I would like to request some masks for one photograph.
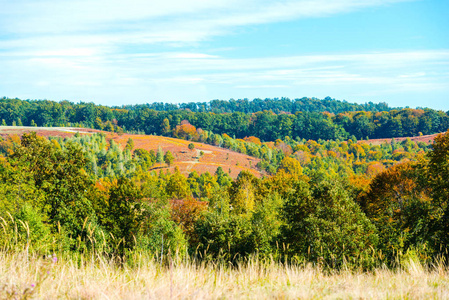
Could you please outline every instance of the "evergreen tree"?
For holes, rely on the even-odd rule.
[[[156,162],[159,163],[163,163],[164,161],[164,156],[163,151],[161,146],[159,146],[158,149],[156,157]]]
[[[166,164],[170,167],[174,160],[174,158],[171,152],[169,150],[165,153],[164,158],[164,160]]]

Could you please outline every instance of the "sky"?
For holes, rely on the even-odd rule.
[[[385,102],[394,107],[427,107],[449,111],[449,0],[192,0],[0,0],[0,96],[24,99],[39,99],[81,101],[107,105],[116,105],[161,102],[180,103],[230,99],[327,97],[359,103],[372,102]]]

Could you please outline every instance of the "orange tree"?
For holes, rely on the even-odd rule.
[[[416,163],[407,162],[392,167],[374,177],[366,194],[362,196],[360,202],[361,206],[367,215],[378,228],[381,241],[380,246],[382,250],[387,256],[390,261],[394,261],[398,254],[404,253],[409,249],[418,247],[422,250],[427,247],[427,243],[432,236],[431,221],[432,217],[432,202],[427,190],[422,187],[419,182],[420,171]],[[424,251],[423,255],[427,255]]]

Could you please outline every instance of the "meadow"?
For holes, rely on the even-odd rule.
[[[25,252],[8,253],[0,251],[0,299],[196,299],[445,299],[449,297],[449,270],[440,263],[427,268],[411,258],[395,269],[381,268],[369,272],[342,270],[329,273],[324,271],[320,267],[309,264],[303,265],[285,265],[271,261],[260,261],[256,259],[250,259],[233,266],[184,260],[172,261],[163,265],[142,253],[136,254],[132,264],[117,264],[115,260],[96,255],[87,256],[67,257],[29,255]]]

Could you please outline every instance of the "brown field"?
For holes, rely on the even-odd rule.
[[[261,178],[264,174],[255,167],[260,159],[232,151],[227,149],[201,143],[193,142],[195,149],[189,151],[188,147],[189,141],[161,136],[145,135],[120,134],[105,132],[108,140],[112,139],[123,147],[130,137],[134,140],[135,149],[153,150],[156,152],[160,146],[164,152],[171,151],[175,159],[173,164],[168,168],[166,164],[156,164],[152,170],[174,170],[177,166],[184,175],[187,175],[194,170],[200,174],[207,172],[213,174],[219,166],[220,166],[235,179],[242,170],[248,170],[256,176]],[[10,135],[21,135],[24,133],[35,131],[38,135],[48,137],[52,136],[65,137],[73,136],[77,132],[88,134],[103,131],[85,128],[61,127],[50,127],[0,126],[0,136],[4,138]],[[432,143],[437,134],[428,135],[409,137],[411,141],[417,142]],[[390,143],[392,139],[388,138],[382,139],[371,139],[358,142],[378,145],[385,143]],[[394,138],[396,142],[405,141],[407,137]],[[202,157],[200,154],[201,150],[203,153]]]
[[[253,157],[235,152],[227,149],[205,144],[167,137],[148,135],[135,135],[125,134],[121,135],[113,134],[108,134],[108,138],[111,138],[124,147],[128,139],[131,138],[134,140],[135,149],[139,149],[154,150],[156,153],[160,146],[164,152],[171,151],[175,159],[173,165],[169,168],[172,172],[177,166],[182,173],[186,175],[195,170],[200,174],[207,172],[213,174],[220,165],[226,173],[230,173],[231,177],[235,178],[243,170],[248,170],[256,176],[260,178],[263,174],[254,167],[261,160]],[[162,169],[164,170],[168,168],[165,164],[161,165],[156,164],[153,169],[157,170]],[[192,150],[188,149],[189,143],[193,143],[196,147]],[[202,150],[203,155],[199,154]]]
[[[408,138],[410,138],[411,141],[416,142],[423,142],[429,144],[433,143],[433,139],[441,133],[437,133],[437,134],[418,136],[411,137],[401,137],[395,138],[393,139],[397,142],[401,142],[407,139]],[[391,143],[392,138],[386,138],[382,139],[372,139],[360,141],[361,142],[368,143],[374,145],[379,145],[385,143]]]
[[[156,152],[160,146],[164,152],[171,151],[175,159],[173,164],[168,168],[166,164],[156,164],[152,170],[168,170],[173,171],[177,166],[184,175],[187,175],[194,170],[200,174],[207,172],[213,174],[220,165],[225,172],[235,179],[242,170],[247,170],[259,178],[264,175],[255,167],[260,159],[232,151],[227,149],[201,143],[193,142],[195,149],[189,151],[188,147],[189,141],[161,136],[122,134],[104,132],[108,140],[112,139],[123,147],[125,146],[128,139],[131,138],[134,140],[134,149],[154,150]],[[9,135],[21,135],[24,133],[35,131],[38,135],[48,137],[52,136],[63,137],[68,137],[72,136],[77,132],[90,134],[88,133],[102,132],[94,129],[61,127],[24,127],[0,126],[0,136],[5,137]],[[200,154],[201,150],[203,153],[202,157]]]
[[[84,128],[60,127],[40,127],[18,126],[0,126],[0,136],[4,138],[8,137],[10,135],[18,135],[20,136],[25,133],[36,132],[39,136],[50,137],[69,137],[73,136],[77,132],[83,133],[87,133],[102,132],[94,129]]]

